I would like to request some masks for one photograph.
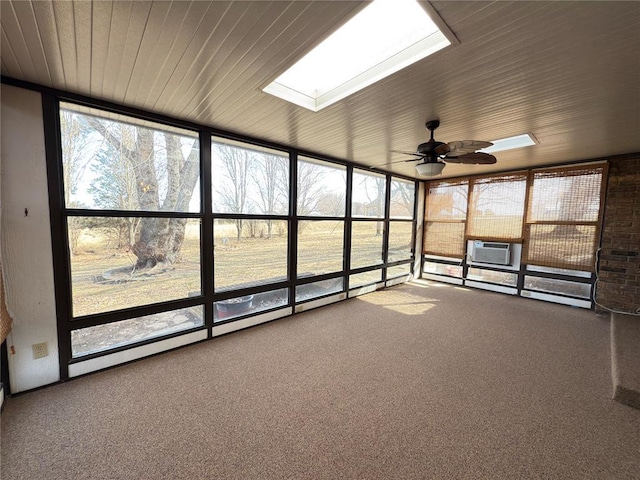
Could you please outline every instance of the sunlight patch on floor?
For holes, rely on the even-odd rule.
[[[368,303],[386,308],[393,311],[407,315],[419,315],[423,314],[432,308],[436,306],[437,299],[423,297],[404,292],[390,291],[380,291],[373,294],[359,297],[360,300]]]

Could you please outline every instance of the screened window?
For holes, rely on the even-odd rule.
[[[349,280],[349,287],[352,288],[375,283],[382,281],[382,269],[377,269],[357,274],[350,275]]]
[[[477,179],[471,179],[470,184],[469,213],[466,234],[467,239],[521,241],[523,237],[523,219],[525,208],[525,200],[527,185],[527,173],[523,172]]]
[[[60,112],[63,182],[70,270],[72,316],[77,317],[174,300],[201,294],[201,219],[187,216],[193,212],[200,212],[200,158],[198,136],[192,132],[109,112],[97,112],[84,107],[63,103]]]
[[[97,115],[94,110],[70,104],[62,104],[60,114],[64,194],[66,207],[101,210],[183,212],[200,212],[199,181],[200,167],[198,138],[197,133],[140,120],[130,117],[102,112]]]
[[[202,305],[188,308],[163,312],[155,314],[74,330],[71,333],[72,356],[75,358],[96,353],[173,333],[189,330],[204,325],[204,318]]]
[[[457,258],[463,258],[465,250],[465,226],[467,211],[468,180],[454,181],[432,182],[428,184],[425,215],[424,253]]]
[[[263,284],[287,280],[288,238],[288,222],[284,220],[262,219],[258,220],[239,217],[231,219],[214,219],[214,269],[215,291],[221,291],[238,288],[252,287]]]
[[[384,234],[382,222],[368,221],[353,221],[352,225],[351,246],[351,269],[382,264],[383,262],[383,244]]]
[[[413,226],[411,222],[394,221],[390,221],[389,224],[388,249],[388,261],[392,262],[411,259],[412,254],[412,240]]]
[[[598,242],[600,213],[602,201],[603,178],[605,166],[599,165],[534,171],[529,200],[525,247],[525,263],[542,266],[589,271],[595,271],[595,253]]]
[[[386,177],[381,175],[354,171],[353,176],[352,207],[352,216],[357,217],[384,218],[385,212]]]
[[[288,215],[289,193],[289,161],[288,154],[278,151],[227,140],[215,139],[212,143],[212,164],[213,210],[217,213],[252,214],[269,215]]]
[[[302,216],[313,216],[344,217],[346,200],[346,167],[303,157],[298,159],[297,206],[297,215]]]
[[[413,219],[413,214],[415,195],[415,187],[414,183],[394,178],[391,181],[390,212],[390,218],[396,218]]]
[[[299,278],[342,271],[344,267],[344,221],[303,220],[298,222],[298,243],[297,274]]]

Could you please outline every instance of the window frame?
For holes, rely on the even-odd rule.
[[[353,179],[355,165],[347,160],[332,158],[280,144],[264,141],[134,108],[89,98],[63,91],[48,89],[41,92],[42,96],[52,241],[60,372],[61,380],[96,369],[95,364],[100,365],[127,350],[135,350],[132,358],[139,358],[150,353],[135,353],[157,343],[159,351],[175,348],[177,337],[186,339],[184,344],[215,337],[214,327],[223,333],[259,323],[247,317],[276,318],[298,312],[297,306],[307,302],[295,302],[295,287],[326,280],[340,279],[343,286],[341,295],[331,294],[324,298],[310,300],[312,306],[347,298],[349,289],[349,276],[375,269],[381,269],[382,286],[387,281],[387,267],[408,265],[412,273],[414,264],[419,182],[411,177],[387,173],[379,174],[385,181],[384,214],[374,219],[357,218],[368,221],[380,221],[384,223],[383,264],[350,270]],[[193,130],[197,135],[199,144],[200,206],[199,212],[158,212],[80,209],[66,208],[63,186],[60,105],[64,102],[98,110],[108,115],[120,115],[170,128]],[[201,263],[201,295],[105,312],[75,318],[71,318],[71,271],[68,247],[67,220],[75,216],[134,217],[176,217],[200,220],[201,229],[200,241]],[[287,214],[271,216],[248,214],[241,217],[261,219],[271,218],[288,221],[288,234],[287,279],[281,282],[216,292],[214,288],[213,247],[213,225],[215,219],[232,218],[238,214],[214,213],[212,205],[212,159],[211,142],[214,137],[261,148],[277,150],[287,154],[289,159],[289,202]],[[321,220],[326,217],[305,217],[297,215],[296,206],[298,156],[335,165],[346,169],[345,215],[339,218],[344,222],[344,260],[342,271],[300,279],[296,278],[297,234],[298,222],[304,220]],[[71,331],[191,307],[201,307],[204,312],[204,322],[201,326],[122,345],[73,358],[71,347]],[[390,191],[392,178],[414,183],[413,218],[396,219],[412,223],[412,259],[388,262],[388,236]],[[288,307],[277,306],[273,311],[263,311],[214,322],[214,303],[239,296],[275,291],[288,288]],[[225,328],[234,321],[238,327]],[[117,359],[113,365],[123,362]]]

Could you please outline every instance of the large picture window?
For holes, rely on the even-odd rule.
[[[51,171],[55,207],[60,214],[52,224],[54,260],[61,293],[57,297],[60,354],[63,365],[83,364],[76,372],[117,363],[225,333],[376,289],[392,277],[395,284],[412,273],[415,199],[415,182],[389,175],[360,170],[340,161],[301,155],[296,150],[193,125],[147,115],[141,119],[119,106],[96,108],[64,102],[46,114],[48,128],[60,125],[60,149],[49,148],[48,159],[60,161]],[[61,373],[64,380],[71,374],[68,368]]]
[[[198,136],[193,132],[137,120],[131,117],[111,114],[97,115],[94,111],[63,103],[60,115],[64,195],[65,204],[68,210],[67,229],[70,256],[72,315],[76,317],[162,302],[201,294],[201,225],[199,220],[186,218],[183,213],[200,212],[200,161]]]
[[[289,157],[282,152],[264,148],[249,146],[240,142],[220,139],[215,139],[212,143],[212,164],[213,210],[216,213],[256,214],[267,215],[288,215],[289,179]],[[237,232],[238,239],[243,232]]]

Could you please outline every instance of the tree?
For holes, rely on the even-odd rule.
[[[63,176],[64,195],[65,203],[68,208],[83,208],[85,205],[72,198],[76,193],[79,179],[84,175],[87,167],[91,163],[92,156],[85,153],[90,149],[91,139],[89,133],[91,128],[85,120],[83,116],[71,111],[62,109],[60,116],[60,125],[62,134]],[[79,217],[72,216],[67,219],[70,247],[70,253],[73,257],[77,252],[78,243],[83,227],[83,220]]]
[[[215,154],[221,163],[223,176],[226,180],[218,192],[221,206],[231,213],[245,213],[248,206],[248,192],[251,163],[251,151],[237,147],[220,144],[214,144]],[[243,227],[243,219],[236,219],[237,238],[238,242],[241,238]]]
[[[135,181],[135,192],[135,200],[131,199],[137,210],[177,212],[188,211],[189,203],[199,176],[199,156],[197,139],[188,139],[179,135],[86,116],[88,122],[110,147],[109,154],[113,156],[111,162],[120,162],[124,172],[132,173]],[[140,220],[135,243],[130,247],[137,259],[135,269],[149,269],[159,266],[172,264],[178,260],[184,239],[186,218],[175,218],[144,217]],[[102,179],[108,183],[109,172],[107,170]]]
[[[394,210],[394,206],[400,213],[407,212],[411,217],[413,214],[415,193],[413,184],[397,181],[392,181],[391,204],[391,209]]]
[[[322,183],[321,184],[322,173],[322,169],[319,165],[309,162],[298,162],[297,205],[297,215],[302,216],[309,215],[317,211],[321,195]]]
[[[386,178],[382,177],[367,175],[361,175],[360,187],[362,187],[368,202],[365,207],[366,215],[376,217],[384,217],[385,185],[386,187]],[[383,229],[383,222],[376,222],[376,236],[382,235]]]
[[[122,151],[116,151],[112,145],[107,143],[95,154],[95,159],[90,168],[96,179],[88,189],[88,193],[92,195],[96,205],[101,208],[113,210],[135,210],[139,209],[137,198],[137,184],[133,167]],[[117,231],[118,248],[131,248],[135,241],[136,234],[140,219],[135,217],[122,217],[108,223]]]
[[[255,168],[251,170],[251,177],[258,192],[257,199],[258,208],[262,214],[271,215],[278,212],[278,210],[286,210],[286,200],[288,197],[288,168],[289,162],[287,158],[274,155],[261,155],[256,157]],[[271,238],[273,221],[267,218],[267,238]]]
[[[321,194],[318,200],[318,210],[321,215],[332,216],[340,216],[344,215],[345,207],[345,196],[344,192],[337,193],[333,192],[327,192]]]

